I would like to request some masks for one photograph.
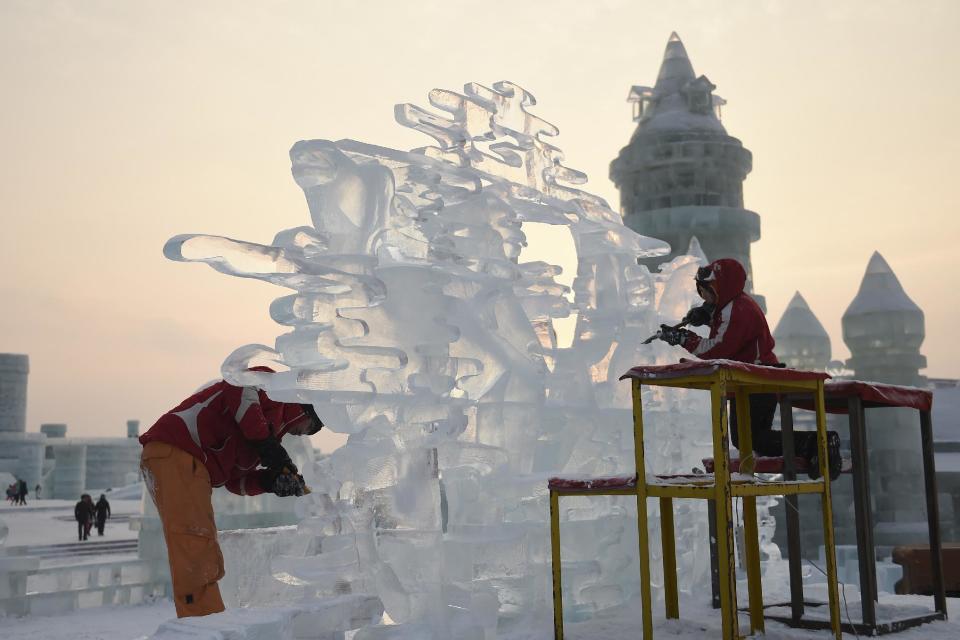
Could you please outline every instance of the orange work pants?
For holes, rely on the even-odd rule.
[[[203,464],[189,453],[165,443],[151,442],[144,446],[141,459],[141,468],[147,488],[158,511],[161,520],[168,553],[177,617],[201,616],[223,611],[224,606],[217,582],[224,574],[223,556],[217,541],[217,532],[211,500],[212,488],[208,472]]]

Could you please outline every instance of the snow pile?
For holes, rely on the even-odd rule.
[[[278,337],[274,348],[252,344],[235,351],[223,365],[223,375],[233,383],[260,385],[278,400],[312,402],[331,430],[351,435],[347,443],[312,469],[313,494],[305,500],[299,532],[311,541],[305,556],[273,558],[273,577],[286,586],[285,600],[368,593],[381,599],[390,628],[363,629],[353,637],[493,638],[526,616],[542,616],[551,610],[547,478],[569,474],[586,476],[634,473],[630,387],[616,378],[633,365],[674,360],[681,354],[662,344],[641,345],[661,322],[676,322],[695,301],[691,280],[703,256],[681,256],[652,274],[636,259],[667,254],[667,244],[631,232],[601,198],[578,189],[587,176],[562,164],[563,154],[548,141],[559,130],[530,112],[535,98],[517,85],[502,81],[491,88],[469,83],[462,93],[434,89],[428,98],[436,111],[398,104],[397,121],[432,137],[435,144],[406,152],[348,140],[298,142],[291,151],[294,177],[306,194],[312,225],[280,231],[270,246],[200,234],[172,237],[163,250],[172,260],[205,262],[223,273],[275,283],[292,291],[270,305],[272,319],[291,330]],[[620,497],[564,500],[565,611],[576,619],[623,604],[638,590],[635,504]],[[676,472],[710,452],[706,394],[650,390],[645,398],[648,470]],[[525,223],[560,225],[570,231],[578,254],[573,292],[557,282],[558,265],[520,261]],[[675,514],[681,587],[706,584],[708,563],[705,506],[681,500]],[[575,334],[570,348],[559,347],[553,321],[577,315]],[[274,375],[247,371],[263,363],[280,372]]]

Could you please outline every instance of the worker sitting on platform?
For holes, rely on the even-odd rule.
[[[681,346],[701,359],[726,359],[760,365],[782,367],[773,351],[775,343],[762,310],[744,290],[747,276],[742,265],[734,259],[719,259],[698,270],[695,279],[698,294],[706,301],[703,306],[692,309],[685,319],[685,323],[695,326],[709,323],[710,329],[709,338],[703,338],[684,328],[663,325],[657,335],[668,344]],[[751,394],[749,398],[751,431],[754,451],[761,456],[783,456],[781,433],[771,429],[778,402],[777,394]],[[814,479],[819,477],[818,454],[816,432],[799,431],[794,434],[797,453],[809,462],[809,476]],[[827,431],[829,472],[832,479],[836,479],[841,471],[840,440],[836,431]],[[730,414],[730,429],[734,447],[738,444],[737,419],[735,407],[731,402]]]

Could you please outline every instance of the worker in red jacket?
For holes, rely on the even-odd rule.
[[[224,576],[223,559],[217,540],[217,532],[211,500],[213,487],[224,487],[236,494],[250,496],[268,492],[281,496],[301,496],[307,491],[303,479],[281,443],[284,435],[313,435],[324,426],[311,405],[272,401],[263,390],[255,387],[239,387],[220,380],[200,390],[161,417],[139,440],[143,446],[141,468],[147,489],[157,508],[162,524],[168,552],[177,617],[200,616],[225,610],[217,583]]]
[[[690,330],[663,325],[658,335],[670,345],[679,345],[701,359],[725,359],[767,366],[782,367],[773,351],[775,343],[763,312],[751,296],[744,291],[746,273],[742,265],[734,259],[719,259],[698,270],[695,279],[697,290],[705,304],[692,310],[686,317],[693,326],[709,324],[710,332],[708,338],[702,338]],[[751,428],[754,452],[764,456],[782,456],[781,432],[771,430],[778,403],[777,394],[751,394],[749,398]],[[798,431],[794,434],[797,453],[808,460],[810,477],[819,478],[818,450],[815,432]],[[841,463],[839,434],[828,430],[829,471],[833,480],[839,476]],[[729,413],[731,435],[734,446],[738,445],[737,419],[735,406],[732,402]]]

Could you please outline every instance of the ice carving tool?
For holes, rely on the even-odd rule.
[[[642,344],[649,344],[662,336],[662,331],[658,330],[655,334],[646,339]],[[686,319],[671,327],[674,329],[679,329],[684,327],[689,324],[689,320]]]

